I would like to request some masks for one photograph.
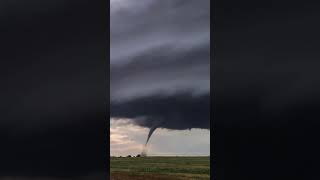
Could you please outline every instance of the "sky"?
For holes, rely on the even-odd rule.
[[[126,153],[135,154],[142,150],[148,136],[149,129],[156,131],[150,138],[148,153],[153,154],[168,154],[209,155],[210,102],[210,0],[199,1],[187,0],[142,0],[137,3],[127,0],[112,0],[111,4],[110,25],[110,116],[112,134],[110,138],[111,146],[111,155],[117,155]],[[194,147],[188,152],[180,148],[185,145],[186,140],[189,147]],[[116,121],[127,119],[132,125],[128,126]],[[125,144],[120,147],[117,137],[123,140]],[[123,131],[125,126],[128,132]]]
[[[210,140],[210,131],[201,129],[179,130],[157,129],[150,140],[148,145],[147,150],[149,156],[206,156],[210,155],[210,144],[208,140]],[[123,119],[121,120],[111,120],[110,129],[110,141],[111,139],[110,154],[113,156],[119,156],[136,155],[141,153],[147,137],[149,129],[147,128],[132,124],[129,119]]]

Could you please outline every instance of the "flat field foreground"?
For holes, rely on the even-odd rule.
[[[210,157],[130,157],[132,158],[124,157],[120,158],[118,157],[111,157],[110,164],[111,180],[149,180],[174,180],[178,179],[189,180],[210,180]]]

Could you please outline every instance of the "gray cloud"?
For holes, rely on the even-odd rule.
[[[136,5],[132,4],[128,1],[123,0],[111,5],[111,50],[110,87],[111,108],[110,106],[111,117],[123,117],[135,119],[135,123],[142,126],[151,127],[158,121],[157,126],[172,129],[205,128],[209,128],[210,116],[209,118],[210,86],[210,0],[198,1],[194,1],[166,0],[162,1],[150,0],[143,0],[140,4]]]
[[[209,92],[210,54],[210,21],[209,1],[160,1],[144,1],[137,5],[130,5],[129,1],[119,1],[123,8],[115,8],[111,13],[111,100],[115,101],[124,100],[128,98],[138,98],[142,96],[149,96],[156,93],[165,94],[178,93],[187,89],[191,92],[203,94]],[[143,2],[147,2],[143,7]]]

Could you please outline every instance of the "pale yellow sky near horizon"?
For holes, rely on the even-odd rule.
[[[152,136],[149,142],[148,147],[148,154],[150,155],[171,156],[169,155],[198,156],[203,156],[210,155],[210,131],[202,129],[178,130],[157,129]],[[130,120],[125,119],[117,120],[110,119],[110,156],[120,156],[135,155],[140,154],[142,150],[146,140],[149,130],[148,128],[141,127],[130,123]]]

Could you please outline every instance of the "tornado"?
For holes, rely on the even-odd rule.
[[[146,147],[148,143],[149,142],[150,138],[155,130],[157,129],[157,126],[154,126],[150,128],[147,139],[145,145]]]
[[[141,154],[143,156],[147,156],[147,145],[150,139],[150,138],[155,130],[157,129],[157,126],[154,126],[150,128],[146,142],[144,146],[143,147]]]
[[[142,154],[141,152],[142,156],[146,156],[147,154],[147,150],[146,152],[147,148],[147,145],[152,135],[157,128],[161,126],[159,125],[161,125],[163,121],[154,121],[154,123],[152,127],[150,128],[147,138],[145,145],[143,147]]]

